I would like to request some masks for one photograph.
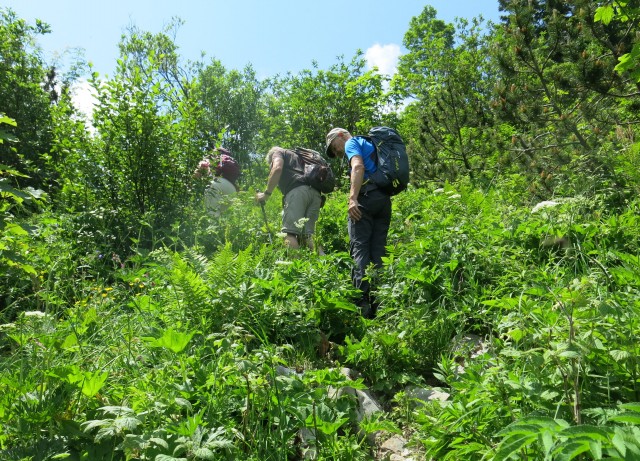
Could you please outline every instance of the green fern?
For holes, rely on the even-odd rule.
[[[179,254],[177,253],[173,255],[170,281],[175,293],[175,298],[176,303],[182,312],[191,316],[194,312],[198,312],[210,302],[210,290],[208,285],[204,279],[202,273],[197,271],[196,267],[192,263],[193,259],[188,254]],[[201,262],[203,260],[197,259]]]
[[[236,252],[228,242],[214,257],[209,263],[206,268],[207,274],[207,280],[211,287],[216,287],[220,288],[229,287],[237,287],[247,280],[247,276],[256,269],[256,261],[253,255],[253,247],[250,246],[243,250]]]

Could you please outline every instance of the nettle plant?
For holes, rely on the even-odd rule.
[[[637,256],[626,253],[631,246],[637,248],[637,236],[634,227],[639,222],[633,207],[618,215],[608,216],[594,200],[573,200],[562,203],[544,204],[545,213],[509,213],[509,208],[495,204],[504,214],[503,244],[516,248],[505,254],[520,255],[503,258],[503,276],[483,288],[475,316],[484,319],[486,352],[460,369],[455,355],[443,355],[436,376],[451,390],[451,401],[443,406],[434,404],[417,411],[415,415],[427,453],[435,459],[573,459],[577,457],[636,459],[638,451],[636,439],[638,389],[636,336],[638,331],[638,295],[640,268]],[[568,238],[572,244],[547,246],[548,236]]]

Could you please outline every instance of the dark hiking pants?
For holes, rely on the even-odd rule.
[[[362,308],[366,308],[366,304],[372,303],[369,295],[371,288],[369,281],[364,279],[367,266],[372,263],[377,268],[382,267],[382,258],[386,253],[387,236],[390,225],[391,215],[391,200],[389,195],[379,189],[367,190],[359,195],[358,200],[363,217],[355,223],[350,217],[348,223],[348,230],[350,241],[350,252],[355,264],[351,275],[354,286],[362,291],[362,298],[356,303]]]

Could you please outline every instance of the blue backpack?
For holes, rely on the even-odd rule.
[[[397,131],[392,128],[381,126],[371,128],[367,136],[362,136],[371,142],[375,146],[376,156],[377,171],[370,176],[370,179],[380,188],[392,196],[406,189],[409,182],[409,162],[405,144]]]

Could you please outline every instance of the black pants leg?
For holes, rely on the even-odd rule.
[[[362,308],[366,308],[365,304],[371,306],[370,292],[371,288],[369,281],[365,279],[366,268],[372,263],[377,268],[382,267],[382,258],[386,253],[387,236],[391,218],[391,201],[389,195],[378,189],[374,189],[359,196],[358,200],[363,217],[355,223],[350,217],[348,223],[348,228],[350,240],[350,252],[355,264],[352,270],[352,279],[354,286],[362,291],[362,297],[358,304]]]

